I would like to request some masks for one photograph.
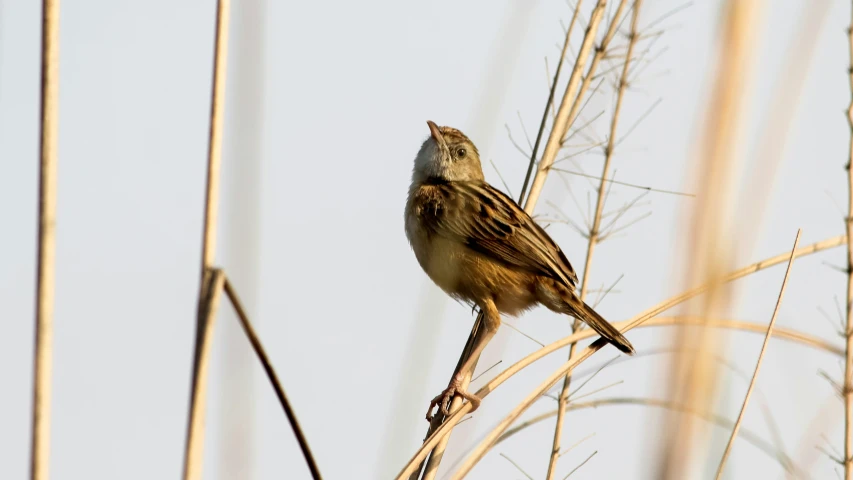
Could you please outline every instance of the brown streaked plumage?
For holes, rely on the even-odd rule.
[[[480,307],[484,315],[484,334],[469,358],[445,390],[431,403],[427,418],[437,402],[445,413],[453,396],[457,394],[472,402],[472,411],[478,407],[480,399],[459,389],[464,374],[471,369],[485,346],[500,326],[500,314],[516,315],[540,303],[552,310],[579,318],[621,351],[633,355],[634,348],[623,335],[576,296],[577,276],[563,252],[543,229],[509,197],[485,182],[477,149],[463,133],[451,127],[439,127],[428,120],[431,135],[423,144],[416,158],[405,214],[406,234],[421,267],[436,284],[452,297]]]

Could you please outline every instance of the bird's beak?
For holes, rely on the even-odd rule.
[[[428,120],[427,123],[429,127],[432,136],[439,144],[443,144],[444,140],[438,126],[432,121]]]

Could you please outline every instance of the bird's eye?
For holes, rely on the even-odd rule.
[[[466,149],[461,147],[456,150],[456,157],[460,159],[465,157],[467,153]]]

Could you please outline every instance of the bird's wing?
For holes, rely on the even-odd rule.
[[[482,255],[506,265],[558,280],[574,289],[577,282],[576,273],[562,251],[544,230],[508,196],[484,182],[450,182],[440,186],[443,208],[436,212],[432,227],[437,235],[460,242]]]

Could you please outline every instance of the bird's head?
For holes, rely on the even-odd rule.
[[[430,179],[437,179],[445,181],[483,181],[484,177],[478,151],[473,143],[461,132],[454,128],[445,126],[440,127],[431,121],[427,121],[430,131],[430,136],[423,143],[416,157],[414,166],[413,179],[421,182]]]

